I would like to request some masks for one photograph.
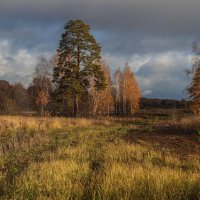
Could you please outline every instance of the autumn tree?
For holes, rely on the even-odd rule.
[[[123,72],[122,73],[119,69],[115,74],[115,79],[116,93],[115,91],[116,99],[115,97],[116,101],[115,106],[116,106],[115,111],[116,109],[116,114],[125,115],[131,115],[137,111],[139,107],[139,104],[141,95],[140,90],[135,77],[134,73],[133,73],[127,63],[124,68]]]
[[[98,90],[104,88],[104,80],[103,73],[100,66],[99,62],[101,58],[100,54],[101,50],[100,46],[90,32],[90,26],[86,24],[80,20],[70,20],[64,27],[65,30],[61,37],[60,43],[59,47],[57,51],[58,58],[58,62],[56,67],[54,67],[54,83],[58,84],[55,91],[58,100],[62,105],[63,109],[66,108],[66,105],[71,105],[73,110],[72,109],[72,113],[75,117],[77,115],[79,107],[79,103],[82,95],[86,92],[90,86],[90,80],[92,76],[94,79],[94,87]]]
[[[123,98],[124,111],[125,115],[131,115],[137,111],[139,107],[139,104],[141,95],[140,90],[135,77],[134,73],[133,73],[128,65],[129,64],[127,64],[124,69],[124,81],[123,92],[124,100]]]
[[[39,107],[40,111],[40,115],[43,116],[44,112],[44,107],[48,104],[49,100],[49,96],[47,92],[45,90],[42,90],[38,91],[38,94],[36,98],[36,103]]]
[[[194,44],[193,42],[193,52],[194,54],[192,60],[192,69],[188,71],[187,71],[190,76],[191,80],[191,84],[190,85],[187,89],[188,94],[191,101],[191,108],[194,113],[200,113],[200,47],[199,49],[198,45],[196,41]]]
[[[94,83],[92,80],[91,87],[89,91],[89,94],[91,98],[91,102],[90,105],[92,112],[93,116],[96,116],[96,114],[103,114],[109,116],[112,111],[113,114],[114,109],[114,105],[113,92],[112,83],[110,75],[110,72],[108,67],[104,61],[101,61],[101,69],[105,78],[105,87],[104,89],[99,91],[94,88],[96,87],[93,87]]]
[[[123,99],[123,84],[124,76],[120,69],[118,69],[115,73],[115,114],[118,115],[122,115],[123,113],[123,103],[122,105]]]
[[[29,93],[32,97],[35,103],[38,107],[41,115],[44,111],[44,107],[48,104],[50,98],[50,94],[52,90],[51,78],[52,76],[51,69],[52,71],[51,64],[51,60],[49,60],[45,57],[44,56],[40,56],[38,62],[37,62],[31,86],[28,89]]]

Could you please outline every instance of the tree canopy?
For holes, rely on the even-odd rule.
[[[54,69],[54,82],[57,86],[57,95],[60,96],[59,100],[66,103],[70,100],[73,105],[73,115],[76,116],[78,111],[78,105],[82,94],[87,91],[90,86],[90,79],[93,78],[95,83],[94,87],[98,90],[103,89],[105,84],[103,73],[100,66],[101,54],[101,48],[93,36],[90,32],[90,26],[86,24],[80,20],[71,20],[64,26],[64,33],[62,34],[59,47],[57,51],[58,62]]]

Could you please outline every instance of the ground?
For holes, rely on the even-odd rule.
[[[185,156],[194,155],[199,155],[200,151],[200,143],[199,136],[195,134],[181,133],[175,128],[177,127],[169,127],[170,125],[166,126],[160,125],[157,126],[155,125],[153,130],[141,130],[143,129],[135,130],[130,130],[128,134],[124,138],[127,142],[137,144],[144,144],[148,146],[152,147],[156,150],[163,151],[167,151],[171,152],[171,153],[184,158]]]
[[[199,152],[200,146],[200,140],[197,132],[182,129],[177,125],[182,118],[191,116],[187,110],[161,109],[143,109],[132,118],[118,117],[91,119],[77,118],[46,118],[11,116],[4,116],[0,117],[0,152],[1,156],[0,161],[0,199],[155,199],[185,199],[198,200],[200,197],[200,156]]]
[[[199,155],[200,151],[200,140],[198,135],[192,132],[185,132],[176,127],[176,121],[178,122],[182,118],[190,115],[187,110],[183,110],[179,109],[175,110],[173,109],[159,108],[155,109],[146,109],[141,111],[137,116],[140,116],[135,118],[134,122],[129,123],[135,123],[135,127],[130,130],[124,138],[128,143],[144,144],[153,148],[160,151],[168,151],[173,154],[174,154],[183,158],[190,155]]]

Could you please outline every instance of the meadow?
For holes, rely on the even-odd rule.
[[[55,199],[105,199],[172,200],[187,199],[196,200],[200,199],[200,163],[199,146],[200,142],[199,137],[198,126],[191,123],[199,124],[199,120],[179,119],[177,115],[177,121],[174,116],[168,117],[160,115],[142,118],[142,114],[136,117],[130,118],[98,118],[94,119],[74,118],[68,118],[8,116],[0,116],[0,199],[28,199],[32,200]]]

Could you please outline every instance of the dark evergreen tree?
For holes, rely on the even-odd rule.
[[[79,102],[82,95],[86,92],[90,86],[90,80],[93,79],[95,83],[95,89],[99,90],[103,89],[105,84],[103,73],[101,70],[100,63],[101,55],[100,57],[101,48],[100,46],[90,32],[90,26],[86,24],[80,20],[70,20],[64,27],[65,30],[61,38],[59,47],[57,51],[57,66],[54,67],[54,82],[56,86],[55,92],[56,91],[58,97],[58,101],[62,102],[62,107],[64,108],[68,105],[72,105],[73,109],[72,113],[75,117],[77,115]]]

